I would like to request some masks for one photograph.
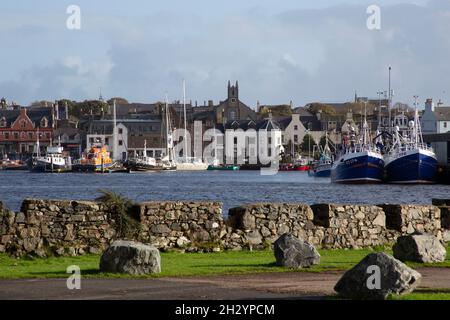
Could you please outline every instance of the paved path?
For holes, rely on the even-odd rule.
[[[219,300],[238,299],[319,299],[324,296],[334,294],[333,287],[344,272],[308,273],[303,271],[296,273],[276,273],[245,275],[154,279],[82,279],[82,290],[67,290],[65,279],[14,280],[0,280],[0,299],[152,299],[197,300],[214,299]],[[437,289],[450,288],[450,268],[423,268],[417,270],[424,276],[420,288],[432,288]]]

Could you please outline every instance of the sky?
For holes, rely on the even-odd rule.
[[[355,95],[377,98],[377,92],[388,90],[388,67],[392,66],[392,87],[395,91],[393,100],[411,104],[416,94],[422,103],[427,97],[450,104],[450,89],[448,79],[450,72],[450,0],[382,0],[376,1],[328,0],[308,1],[286,0],[131,0],[126,2],[117,0],[57,0],[5,0],[0,3],[0,42],[0,96],[26,106],[35,100],[54,100],[64,98],[75,100],[97,99],[100,91],[106,99],[119,96],[134,102],[153,102],[164,99],[166,92],[171,100],[182,99],[182,80],[186,79],[187,99],[202,105],[206,99],[217,103],[226,98],[228,80],[239,82],[241,100],[248,105],[293,103],[298,106],[311,102],[343,102],[352,100]],[[78,5],[81,11],[81,29],[69,30],[65,23],[70,15],[66,12],[68,5]],[[381,8],[380,30],[368,30],[366,22],[368,18],[367,7],[374,4]]]

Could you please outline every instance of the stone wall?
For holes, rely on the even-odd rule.
[[[321,246],[325,248],[359,248],[372,246],[377,246],[392,242],[396,235],[386,230],[386,215],[381,207],[368,205],[348,205],[326,204],[319,204],[311,206],[314,213],[314,223],[325,228],[325,235],[323,240]]]
[[[203,246],[220,247],[221,238],[225,236],[226,230],[222,212],[222,204],[215,202],[149,202],[139,204],[140,219],[142,226],[142,230],[139,237],[142,242],[151,243],[157,247],[162,249],[173,248],[184,248],[194,251]]]
[[[303,204],[279,204],[261,203],[229,209],[229,219],[224,221],[221,202],[177,202],[163,201],[141,203],[132,208],[132,216],[140,222],[136,240],[154,245],[163,250],[174,248],[179,250],[192,251],[240,250],[245,248],[260,249],[268,247],[280,236],[285,233],[290,233],[319,247],[328,248],[359,248],[393,244],[398,236],[418,231],[432,233],[441,240],[450,241],[449,232],[441,228],[441,211],[437,206],[423,205],[351,205],[321,204],[310,206]],[[44,256],[49,254],[70,255],[102,252],[116,237],[116,224],[107,206],[98,202],[82,201],[35,200],[29,199],[24,201],[20,212],[16,213],[8,210],[0,203],[0,252],[8,252],[19,256],[29,254]]]
[[[277,238],[283,234],[288,232],[293,234],[297,237],[304,239],[314,244],[320,244],[324,235],[323,228],[314,226],[313,221],[314,216],[310,206],[303,204],[282,204],[260,203],[230,209],[227,223],[228,227],[225,245],[226,249],[238,249],[251,246],[255,248],[261,248],[273,243]]]
[[[381,206],[386,214],[387,221],[386,225],[388,229],[396,230],[404,234],[410,234],[414,232],[424,232],[434,234],[440,239],[442,238],[441,217],[441,211],[437,206],[429,205],[397,205],[385,204]]]
[[[72,255],[88,253],[98,253],[109,245],[109,241],[115,237],[115,231],[111,224],[105,205],[96,202],[80,201],[33,200],[34,199],[24,200],[20,213],[16,213],[3,209],[0,218],[0,251],[9,251],[17,255],[32,254],[43,256],[53,253],[61,255]]]

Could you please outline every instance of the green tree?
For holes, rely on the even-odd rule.
[[[301,145],[301,151],[302,149],[303,153],[307,153],[310,151],[312,152],[313,147],[315,143],[315,142],[313,138],[310,134],[306,134],[303,139],[303,141]]]
[[[117,105],[127,105],[130,103],[127,100],[127,99],[120,97],[116,97],[109,99],[107,102],[108,105],[113,105],[114,100],[115,100]]]
[[[330,105],[322,103],[311,103],[308,108],[308,112],[309,110],[312,114],[316,114],[320,112],[330,115],[335,115],[336,113],[336,111],[334,107]]]

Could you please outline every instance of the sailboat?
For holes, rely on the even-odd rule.
[[[415,102],[415,111],[414,120],[409,122],[409,128],[404,136],[400,135],[400,130],[398,126],[394,127],[393,142],[385,157],[387,180],[390,183],[408,184],[415,183],[413,184],[421,183],[419,184],[435,183],[437,178],[437,168],[438,164],[436,155],[433,149],[425,144],[423,140],[417,107],[417,102]]]
[[[184,157],[181,161],[177,161],[176,166],[178,171],[200,171],[207,170],[208,164],[203,162],[202,159],[197,158],[193,157],[189,157],[187,153],[188,148],[187,143],[187,130],[186,107],[186,97],[185,82],[183,79],[183,99],[184,121],[184,137],[183,141],[184,145],[183,153]]]
[[[177,170],[177,166],[173,159],[173,142],[171,124],[169,108],[167,95],[166,94],[165,103],[165,127],[166,133],[165,131],[166,139],[166,154],[157,165],[161,166],[162,170],[169,171],[173,171]]]
[[[379,183],[383,181],[384,175],[384,158],[379,148],[370,141],[369,136],[369,131],[366,114],[365,116],[360,136],[357,138],[354,127],[350,127],[349,139],[344,138],[341,152],[337,159],[333,164],[331,171],[331,180],[335,183]]]

